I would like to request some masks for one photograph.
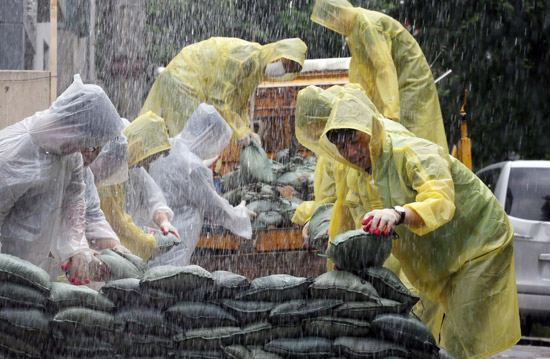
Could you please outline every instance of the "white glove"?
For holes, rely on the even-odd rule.
[[[383,233],[387,235],[395,224],[400,220],[400,216],[397,211],[392,208],[388,208],[384,209],[379,209],[371,211],[365,214],[363,218],[362,224],[364,225],[363,230],[370,233],[377,234],[381,234]]]
[[[257,213],[250,210],[246,207],[246,201],[241,201],[239,205],[236,207],[243,208],[245,212],[248,216],[251,221],[255,218],[257,217]]]
[[[238,145],[245,147],[249,146],[251,142],[249,141],[254,140],[261,146],[262,143],[259,135],[253,132],[248,132],[237,140]]]
[[[91,266],[92,267],[98,266],[102,263],[92,254],[97,252],[85,249],[66,260],[61,267],[66,273],[68,278],[69,282],[74,285],[83,285],[89,283],[90,271]]]

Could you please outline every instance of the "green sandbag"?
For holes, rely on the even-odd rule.
[[[258,201],[254,201],[246,204],[246,207],[250,210],[258,214],[265,212],[267,212],[272,211],[275,207],[274,203],[272,201],[264,200],[260,200]]]
[[[234,342],[245,345],[257,345],[262,346],[275,338],[295,338],[302,337],[302,329],[301,324],[284,326],[274,325],[265,321],[261,321],[250,324],[242,328],[233,338]]]
[[[209,297],[217,299],[228,298],[232,298],[236,295],[250,288],[250,281],[245,277],[241,275],[227,271],[223,271],[215,271],[211,273],[214,279],[214,288]]]
[[[0,282],[0,308],[24,308],[45,310],[47,306],[47,297],[45,297],[44,293],[28,286],[7,282]]]
[[[372,301],[348,302],[345,303],[334,310],[334,315],[340,317],[353,318],[357,319],[370,320],[380,314],[395,313],[400,313],[403,307],[401,303],[389,299],[379,298],[378,300]]]
[[[249,146],[242,148],[240,152],[240,159],[239,166],[241,179],[247,183],[258,182],[270,183],[273,181],[273,177],[271,167],[271,163],[263,149],[256,141],[252,140]]]
[[[92,335],[83,333],[72,333],[66,336],[62,336],[53,340],[54,345],[52,351],[43,357],[55,359],[59,354],[59,358],[79,358],[100,359],[117,358],[113,345],[104,340],[99,339],[96,335]]]
[[[13,335],[19,338],[24,338],[28,344],[36,348],[44,347],[49,338],[49,316],[38,310],[32,309],[5,309],[0,310],[0,336],[7,335]]]
[[[225,193],[221,196],[230,203],[232,206],[236,206],[240,204],[240,203],[243,199],[243,189],[241,188],[236,188]]]
[[[220,350],[178,350],[169,352],[169,358],[193,359],[218,359],[223,358],[224,353]],[[149,359],[156,359],[154,358],[146,358]],[[165,357],[161,358],[165,359]]]
[[[239,187],[243,185],[244,184],[241,179],[240,174],[240,170],[235,170],[230,172],[229,172],[222,176],[222,187],[221,189],[222,193],[226,193]]]
[[[106,249],[101,252],[101,254],[96,255],[96,258],[103,262],[109,271],[109,274],[103,279],[107,281],[128,278],[141,278],[144,273],[137,269],[132,263],[116,253],[116,252],[110,249]]]
[[[234,339],[233,338],[241,332],[241,328],[232,326],[228,327],[204,328],[185,331],[185,334],[181,333],[174,336],[173,339],[178,348],[186,350],[215,350],[234,343]]]
[[[160,230],[156,230],[154,236],[157,243],[157,247],[164,253],[169,251],[172,248],[176,246],[181,244],[181,241],[174,234],[170,232],[166,234],[165,234]]]
[[[135,334],[125,333],[121,335],[117,333],[117,337],[115,350],[125,358],[134,357],[150,358],[156,356],[163,357],[167,357],[170,350],[174,349],[174,347],[170,337],[164,337],[146,334]]]
[[[150,269],[145,273],[140,283],[141,287],[146,289],[150,288],[157,289],[172,293],[182,293],[199,288],[211,288],[214,284],[214,279],[210,272],[197,265],[189,265],[184,267],[168,266],[157,266]]]
[[[235,299],[240,300],[281,302],[296,299],[306,298],[309,286],[313,281],[311,278],[297,277],[285,274],[275,274],[252,280],[250,289],[236,296]]]
[[[344,301],[375,301],[379,300],[379,296],[375,288],[367,281],[356,276],[350,272],[340,271],[332,271],[323,274],[317,277],[309,288],[310,293],[312,298],[325,299],[340,299]]]
[[[140,280],[136,278],[126,278],[107,282],[101,289],[102,294],[109,299],[118,307],[132,306],[147,303],[146,298],[142,293],[140,289]]]
[[[408,348],[412,348],[420,350],[427,353],[432,353],[438,350],[437,343],[433,335],[426,325],[416,318],[409,315],[391,314],[382,314],[372,320],[372,329],[374,334],[382,339],[402,344]]]
[[[162,311],[146,307],[129,307],[118,310],[114,317],[114,331],[121,333],[125,333],[131,335],[150,335],[164,337],[170,337],[182,331],[179,327],[167,321]]]
[[[254,359],[250,350],[248,350],[245,346],[239,345],[230,345],[223,348],[224,356],[224,358],[229,359]]]
[[[269,316],[269,321],[276,324],[285,325],[301,323],[303,319],[330,314],[335,307],[337,307],[344,302],[340,300],[330,299],[320,299],[308,300],[302,299],[300,300],[293,300],[282,303],[275,307],[271,312]]]
[[[392,356],[407,358],[411,357],[411,354],[405,346],[395,343],[383,341],[379,339],[366,337],[362,338],[352,337],[341,337],[334,340],[333,345],[333,352],[337,355],[351,359],[371,359],[386,358]]]
[[[165,313],[166,319],[170,322],[175,324],[185,329],[205,328],[234,326],[238,326],[239,322],[235,317],[220,307],[212,304],[189,302],[181,302],[167,309]]]
[[[285,186],[289,185],[295,188],[297,190],[301,192],[305,185],[306,189],[308,185],[313,182],[314,172],[309,169],[305,167],[299,167],[293,171],[287,172],[283,174],[277,178],[277,184],[281,186]]]
[[[276,307],[279,304],[274,302],[252,301],[246,301],[227,299],[219,301],[221,306],[239,320],[241,324],[251,323],[253,322],[267,320],[272,309]]]
[[[92,335],[97,334],[99,338],[112,336],[114,329],[114,316],[105,312],[79,307],[71,307],[60,310],[53,318],[51,322],[52,326],[52,330],[64,334],[78,332],[83,332]]]
[[[149,269],[149,265],[139,257],[133,254],[129,253],[124,253],[119,251],[115,251],[115,253],[121,256],[130,262],[143,274]]]
[[[394,300],[402,304],[402,308],[401,312],[408,313],[419,300],[419,298],[413,295],[402,282],[397,275],[387,268],[383,267],[370,267],[372,268],[367,268],[359,275],[372,283],[377,290],[381,297]]]
[[[81,307],[110,312],[116,308],[112,301],[98,292],[90,288],[83,286],[77,286],[59,282],[52,283],[49,301],[55,312],[62,308],[73,307]]]
[[[253,229],[262,229],[270,227],[281,227],[284,222],[284,218],[280,212],[271,210],[273,211],[263,212],[259,214],[254,221],[253,225]]]
[[[327,358],[331,356],[332,350],[332,341],[326,338],[312,337],[305,337],[303,338],[287,338],[275,339],[271,341],[264,346],[264,350],[288,358],[295,359],[309,358],[313,359],[320,358]]]
[[[286,221],[291,222],[292,217],[293,217],[296,210],[302,202],[301,200],[289,198],[290,199],[282,199],[280,205],[280,211]]]
[[[328,316],[321,316],[319,317],[307,318],[302,321],[302,325],[304,329],[304,335],[314,337],[322,337],[330,339],[333,339],[344,336],[364,337],[369,334],[371,325],[370,322],[361,320]]]
[[[332,212],[334,205],[333,203],[328,203],[319,206],[315,211],[312,216],[309,222],[309,241],[314,247],[322,252],[325,252],[327,247],[329,236],[328,231],[330,223]]]
[[[338,235],[332,240],[327,252],[328,256],[341,270],[354,271],[359,272],[369,267],[378,267],[382,266],[390,254],[392,247],[392,236],[388,235],[376,235],[366,232],[362,229],[359,229],[346,232]]]
[[[39,359],[44,357],[43,347],[40,345],[35,345],[28,342],[27,338],[17,336],[13,334],[7,333],[3,333],[0,336],[0,352],[1,358],[34,358]]]
[[[50,276],[46,271],[30,262],[8,254],[0,253],[0,281],[16,283],[28,286],[41,291],[45,293],[49,292],[51,285]]]

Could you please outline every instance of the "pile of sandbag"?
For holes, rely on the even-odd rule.
[[[316,161],[316,157],[303,157],[298,153],[291,156],[288,149],[281,151],[276,155],[275,160],[270,160],[264,150],[253,140],[250,145],[241,150],[239,166],[235,167],[232,171],[222,177],[222,195],[233,205],[237,205],[243,200],[247,202],[246,207],[257,213],[258,217],[252,222],[253,229],[279,228],[292,227],[291,219],[298,205],[304,200],[313,200],[313,177]]]
[[[280,274],[249,280],[245,277],[226,271],[209,272],[196,265],[182,267],[164,266],[150,268],[137,257],[106,250],[100,257],[111,271],[109,280],[98,292],[87,287],[49,281],[47,273],[30,263],[8,255],[0,254],[0,355],[11,358],[327,358],[379,358],[392,357],[445,358],[449,355],[438,346],[431,333],[422,322],[408,314],[418,298],[412,295],[393,272],[378,265],[387,257],[389,236],[376,236],[352,231],[341,238],[335,238],[327,253],[342,268],[350,268],[354,273],[346,271],[328,272],[313,279]],[[351,251],[365,252],[362,243],[375,254],[354,264],[357,258],[346,259],[344,253]]]

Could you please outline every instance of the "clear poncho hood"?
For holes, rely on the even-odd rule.
[[[107,186],[124,182],[128,179],[128,141],[125,135],[121,133],[104,146],[100,154],[90,166],[90,168],[94,175],[95,184],[99,186]]]
[[[203,160],[212,158],[221,153],[228,144],[232,136],[233,132],[231,128],[220,115],[214,106],[202,102],[197,108],[190,117],[183,130],[176,138],[182,139],[191,152]]]

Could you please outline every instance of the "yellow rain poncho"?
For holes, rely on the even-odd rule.
[[[440,305],[445,317],[440,325],[441,345],[457,358],[483,358],[506,349],[518,342],[521,336],[515,279],[512,226],[505,212],[492,193],[473,173],[438,145],[393,129],[380,119],[377,113],[352,96],[336,100],[319,145],[327,155],[351,168],[361,169],[346,161],[326,136],[329,130],[348,128],[364,132],[371,136],[369,147],[373,175],[365,175],[360,181],[347,179],[352,191],[366,204],[378,199],[384,209],[399,205],[413,209],[424,221],[424,226],[402,225],[394,227],[400,238],[395,242],[392,251],[410,282],[419,292]]]
[[[132,253],[140,257],[144,260],[148,260],[157,246],[154,236],[146,233],[134,223],[133,218],[125,210],[125,183],[108,186],[97,186],[101,202],[101,207],[108,221],[119,237],[122,245],[129,249]],[[125,128],[123,132],[128,141],[128,167],[132,167],[151,156],[171,148],[164,120],[151,112],[147,112],[136,119]]]
[[[399,122],[416,136],[430,140],[448,150],[444,126],[437,91],[429,65],[419,45],[410,33],[396,20],[382,13],[354,7],[347,0],[316,0],[311,19],[315,22],[346,36],[351,55],[349,81],[361,84],[376,107],[385,117]]]
[[[151,110],[165,119],[170,137],[174,137],[182,131],[187,120],[200,103],[206,103],[214,106],[233,130],[233,138],[239,138],[250,131],[250,123],[248,113],[248,102],[255,89],[265,77],[265,69],[268,64],[284,59],[291,60],[303,66],[307,47],[303,41],[297,38],[281,40],[272,44],[263,45],[234,38],[213,37],[207,40],[187,46],[174,58],[155,81],[142,108],[141,114]],[[286,80],[295,77],[299,73],[287,73],[271,80]]]

